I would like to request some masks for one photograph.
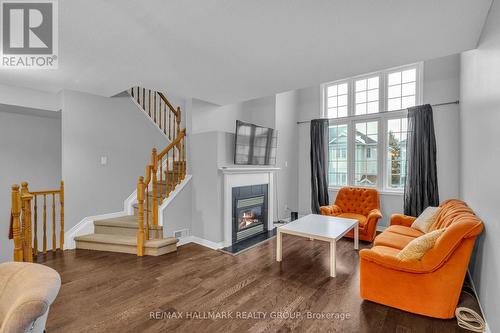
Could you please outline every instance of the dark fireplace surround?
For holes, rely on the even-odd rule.
[[[234,244],[259,234],[267,233],[268,215],[268,184],[261,184],[259,185],[242,186],[232,188],[232,243]]]

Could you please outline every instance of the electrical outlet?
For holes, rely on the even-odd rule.
[[[100,157],[100,164],[103,166],[107,165],[107,156],[104,155]]]

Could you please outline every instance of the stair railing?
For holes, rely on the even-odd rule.
[[[138,87],[133,87],[128,92],[132,98],[170,140],[174,140],[179,135],[181,123],[181,111],[180,107],[174,108],[163,93],[149,89]]]
[[[59,214],[59,220],[60,224],[59,231],[59,249],[64,250],[64,182],[61,181],[59,189],[40,191],[29,191],[27,182],[23,182],[20,189],[19,184],[13,184],[11,192],[12,207],[11,210],[11,218],[9,232],[9,239],[13,239],[14,243],[14,251],[13,255],[14,261],[18,261],[33,262],[33,257],[38,256],[38,204],[38,198],[43,198],[43,223],[42,250],[44,255],[47,251],[47,198],[51,198],[52,238],[52,251],[54,252],[58,249],[57,244],[57,226],[56,221],[57,217],[56,210],[56,198],[58,198]]]

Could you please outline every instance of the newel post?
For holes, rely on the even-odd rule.
[[[19,185],[15,184],[12,186],[11,197],[12,207],[11,211],[12,227],[12,234],[14,243],[13,261],[23,262],[23,242],[21,230],[20,216],[21,210],[21,203],[19,189]]]
[[[33,196],[29,193],[28,186],[27,182],[23,182],[21,186],[22,216],[22,222],[23,244],[23,253],[24,261],[33,262],[32,243],[32,237],[31,214],[31,201]]]
[[[64,250],[64,228],[65,230],[64,221],[64,181],[61,181],[60,186],[60,196],[59,200],[60,202],[60,247],[61,251]]]
[[[157,177],[158,161],[158,157],[156,148],[153,148],[152,153],[152,167],[153,165],[152,172],[152,205],[151,209],[152,217],[152,225],[155,229],[158,225],[158,211],[157,188]]]
[[[144,256],[144,178],[140,175],[137,185],[137,190],[138,212],[138,222],[137,243],[137,256]]]

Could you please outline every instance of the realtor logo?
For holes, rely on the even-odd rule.
[[[58,65],[58,36],[57,13],[57,0],[47,0],[39,1],[35,0],[27,1],[20,0],[16,1],[8,0],[0,0],[1,16],[2,20],[1,29],[1,44],[2,48],[1,61],[1,67],[6,68],[38,68],[55,69]]]

